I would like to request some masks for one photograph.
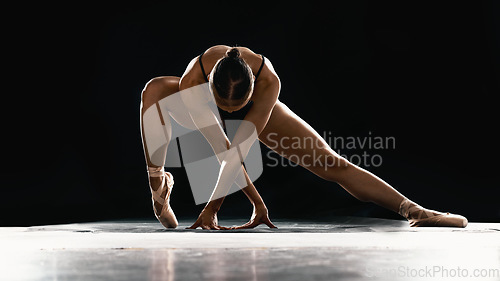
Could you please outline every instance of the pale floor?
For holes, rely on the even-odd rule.
[[[315,222],[274,220],[279,229],[271,229],[261,226],[253,230],[221,231],[186,230],[192,221],[180,221],[180,227],[174,230],[167,230],[154,220],[128,221],[111,221],[28,227],[0,227],[0,280],[274,280],[496,280],[500,280],[500,223],[470,223],[466,229],[440,228],[410,228],[405,221],[349,217],[337,217],[325,222]],[[223,220],[219,224],[228,226],[241,224],[245,221]]]

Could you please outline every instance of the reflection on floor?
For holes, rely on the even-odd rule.
[[[440,228],[409,228],[406,221],[348,217],[338,217],[326,222],[274,221],[280,229],[269,229],[263,226],[250,230],[219,231],[185,230],[191,221],[185,221],[175,230],[164,229],[154,220],[134,221],[112,221],[29,227],[0,227],[0,280],[335,280],[500,280],[500,224],[486,223],[470,223],[466,229]],[[221,220],[219,224],[227,226],[243,224],[244,221]]]

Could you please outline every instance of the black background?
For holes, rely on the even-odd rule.
[[[319,132],[331,132],[338,136],[393,136],[396,140],[396,149],[368,152],[383,155],[382,167],[366,167],[413,200],[429,208],[463,214],[471,221],[500,221],[498,171],[498,104],[500,66],[499,3],[494,1],[434,1],[430,2],[376,1],[346,1],[323,4],[311,2],[253,2],[245,6],[232,2],[208,1],[203,4],[191,2],[143,2],[132,5],[120,3],[109,4],[23,4],[3,10],[13,18],[3,22],[4,67],[3,138],[0,202],[0,225],[28,225],[109,219],[153,217],[139,127],[140,93],[146,82],[155,76],[170,75],[181,76],[188,62],[208,47],[219,44],[246,46],[270,59],[282,82],[281,100]],[[265,166],[264,172],[255,184],[268,206],[271,218],[327,219],[334,214],[396,218],[400,216],[373,204],[359,202],[336,184],[323,181],[303,168]],[[193,220],[203,207],[195,205],[183,168],[170,169],[176,181],[171,203],[180,220]],[[251,206],[241,192],[226,197],[219,218],[238,217],[246,220],[251,214]],[[349,156],[357,151],[341,151]]]

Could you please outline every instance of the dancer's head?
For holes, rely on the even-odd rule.
[[[232,48],[225,53],[227,54],[216,63],[209,77],[210,87],[213,93],[218,106],[222,109],[229,112],[238,110],[245,106],[249,100],[253,92],[254,84],[254,77],[251,69],[247,63],[240,57],[240,51],[236,48]]]

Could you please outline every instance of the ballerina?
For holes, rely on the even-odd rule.
[[[387,183],[370,172],[351,163],[334,151],[314,129],[279,100],[280,88],[280,81],[269,59],[244,47],[232,47],[220,45],[210,48],[190,62],[182,77],[167,76],[155,78],[148,82],[142,93],[141,114],[141,128],[155,215],[166,228],[174,228],[179,225],[169,202],[174,181],[172,175],[163,169],[167,147],[165,145],[153,158],[148,152],[148,145],[145,139],[145,128],[149,119],[144,116],[147,110],[154,106],[160,115],[161,124],[167,131],[171,129],[168,119],[161,115],[162,109],[159,101],[181,91],[206,83],[221,113],[238,114],[251,124],[258,140],[283,157],[293,161],[325,180],[337,183],[358,200],[365,202],[371,202],[400,214],[409,221],[410,226],[466,227],[468,222],[464,216],[427,209],[407,198]],[[253,213],[249,222],[231,229],[252,228],[260,224],[265,224],[272,228],[276,227],[270,220],[267,208],[241,163],[241,155],[234,153],[226,153],[223,159],[219,159],[221,167],[217,184],[210,199],[196,221],[190,228],[217,229],[229,229],[218,224],[217,215],[229,186],[236,181],[253,205]],[[231,143],[220,126],[212,126],[217,119],[209,110],[199,114],[195,114],[187,108],[172,107],[166,110],[174,119],[188,120],[190,126],[200,129],[210,127],[210,130],[200,130],[217,154],[241,146],[243,135],[248,136],[250,131],[240,133],[240,129]],[[299,147],[290,145],[294,138],[314,140],[311,146]],[[306,157],[313,154],[322,156],[325,161],[313,162],[312,157]],[[198,102],[193,100],[183,102],[187,107]],[[148,134],[154,134],[154,129],[147,129]],[[244,158],[248,148],[241,152]],[[164,106],[169,107],[166,101]]]

